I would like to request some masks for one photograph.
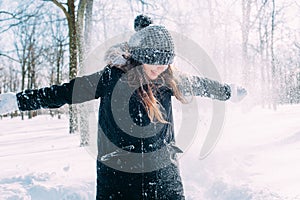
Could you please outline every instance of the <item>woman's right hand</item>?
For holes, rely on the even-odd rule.
[[[16,111],[17,110],[19,110],[18,107],[16,94],[14,93],[9,92],[9,93],[0,94],[0,115],[1,115]]]

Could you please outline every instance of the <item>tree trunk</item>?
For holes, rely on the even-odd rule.
[[[64,58],[63,42],[61,39],[59,42],[59,46],[58,53],[56,61],[56,81],[55,81],[57,85],[61,84],[62,71],[61,68],[63,65],[63,60],[64,62],[63,56]],[[60,111],[59,109],[56,109],[56,113],[59,120],[61,118]]]
[[[76,22],[77,32],[78,53],[79,63],[79,72],[81,76],[85,73],[84,64],[84,60],[86,56],[85,53],[84,29],[84,15],[86,7],[87,0],[81,0],[78,7],[77,18],[77,24]],[[78,105],[79,122],[80,142],[80,146],[84,146],[88,145],[88,128],[89,130],[88,123],[87,107],[86,103],[85,103]]]
[[[22,75],[21,88],[22,92],[25,88],[25,84],[26,72],[26,62],[25,49],[22,50],[23,54],[21,60],[21,67],[22,73],[21,71]],[[21,112],[21,119],[24,120],[24,112]]]
[[[69,33],[69,60],[70,64],[69,69],[69,78],[70,80],[75,78],[77,74],[77,38],[76,31],[75,8],[75,4],[74,0],[68,0],[68,13],[69,15],[67,17],[68,21]],[[78,127],[77,110],[75,105],[70,105],[69,108],[69,132],[70,134],[74,133],[78,131]]]
[[[80,67],[79,71],[80,75],[84,75],[86,72],[84,61],[86,59],[86,55],[88,54],[91,37],[90,38],[91,31],[93,1],[94,0],[87,0],[85,1],[81,1],[79,5],[77,19],[78,40],[79,56],[79,67]],[[79,105],[79,109],[80,121],[79,125],[80,131],[80,146],[85,146],[89,145],[89,114],[88,109],[92,106],[90,102],[85,102],[87,103],[81,104]]]
[[[252,3],[251,0],[242,0],[242,22],[241,26],[242,32],[242,61],[243,69],[244,83],[247,87],[249,85],[250,77],[250,72],[251,72],[249,63],[248,54],[248,42],[250,27],[250,21],[251,3]]]
[[[261,19],[260,17],[259,22],[259,31],[258,29],[259,35],[259,46],[260,60],[262,65],[261,65],[260,69],[261,83],[260,82],[261,88],[261,101],[262,107],[265,107],[267,103],[266,98],[267,100],[266,95],[268,93],[267,82],[266,67],[265,63],[266,64],[264,56],[265,43],[263,35],[264,35],[263,30]]]
[[[84,59],[84,42],[83,38],[84,36],[83,32],[84,14],[86,10],[87,5],[89,5],[89,9],[92,9],[92,5],[93,1],[91,0],[80,0],[78,6],[77,17],[76,21],[75,0],[68,0],[67,4],[68,10],[65,9],[63,5],[56,0],[52,0],[58,7],[62,9],[66,17],[68,22],[69,34],[69,43],[70,63],[69,78],[72,79],[77,76],[77,57],[79,60],[79,67],[82,72],[83,70],[82,64]],[[69,132],[73,133],[78,130],[77,108],[73,105],[69,106],[70,121]]]
[[[272,7],[271,24],[271,41],[270,47],[271,53],[271,57],[272,75],[272,105],[274,110],[278,109],[277,108],[278,100],[278,93],[279,95],[278,88],[278,84],[280,83],[276,68],[274,50],[274,37],[275,19],[275,0],[272,0]]]

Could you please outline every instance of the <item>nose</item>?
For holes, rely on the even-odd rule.
[[[157,68],[158,71],[164,71],[166,68],[166,66],[164,65],[158,65]]]

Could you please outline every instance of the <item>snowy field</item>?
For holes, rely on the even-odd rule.
[[[193,144],[180,159],[180,164],[187,200],[196,200],[200,199],[211,200],[300,200],[300,106],[280,106],[276,112],[271,110],[259,108],[246,109],[233,108],[232,104],[228,104],[226,114],[226,118],[222,132],[222,136],[213,152],[203,160],[198,160],[202,138],[196,138]],[[46,116],[40,116],[30,120],[3,118],[0,123],[0,200],[93,200],[95,195],[95,161],[85,148],[79,147],[79,135],[68,135],[68,120],[65,115],[60,120]],[[203,117],[199,129],[205,132],[209,123],[209,118]],[[202,116],[208,116],[205,112],[210,112],[204,110]]]

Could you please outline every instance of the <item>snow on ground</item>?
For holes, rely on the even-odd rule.
[[[208,157],[203,160],[197,160],[198,154],[188,152],[186,156],[181,159],[183,176],[185,180],[185,185],[188,197],[192,199],[231,200],[249,199],[262,200],[281,200],[285,199],[299,200],[300,198],[300,128],[300,105],[294,106],[282,106],[276,112],[271,110],[256,108],[246,112],[242,112],[231,106],[227,106],[226,120],[223,129],[222,136],[215,149]],[[196,147],[191,149],[192,152],[197,152],[197,144]]]
[[[94,161],[89,155],[85,149],[79,147],[79,138],[77,134],[72,135],[68,134],[68,120],[64,118],[60,120],[46,116],[39,116],[31,120],[7,119],[0,120],[1,133],[0,134],[0,199],[4,200],[63,200],[93,199],[95,187],[95,170]]]
[[[180,164],[187,200],[196,200],[200,199],[215,200],[300,200],[300,122],[300,105],[278,107],[277,111],[259,108],[243,111],[228,104],[226,114],[226,119],[223,127],[222,136],[214,150],[208,157],[202,160],[198,160],[201,144],[201,138],[196,138],[193,144],[180,159]],[[47,116],[39,116],[30,120],[3,118],[0,122],[0,200],[93,200],[95,193],[95,161],[85,148],[79,147],[79,138],[77,134],[72,135],[68,134],[68,120],[65,115],[61,120]],[[207,111],[203,110],[201,123],[198,131],[202,134],[206,131],[210,120]]]

